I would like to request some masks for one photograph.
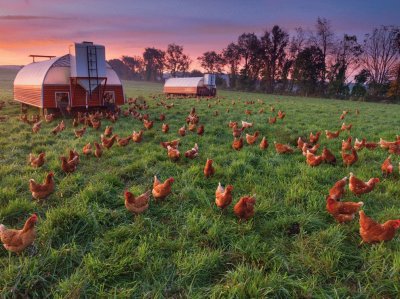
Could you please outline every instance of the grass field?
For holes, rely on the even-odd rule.
[[[351,224],[339,225],[325,210],[325,196],[335,182],[352,172],[364,180],[374,176],[381,177],[380,166],[388,154],[382,150],[360,152],[358,162],[349,168],[342,166],[339,152],[341,139],[329,140],[321,136],[321,144],[333,150],[339,161],[337,166],[326,165],[310,168],[299,151],[292,155],[277,155],[272,141],[294,144],[299,136],[308,137],[310,131],[338,129],[342,122],[338,117],[344,109],[351,110],[344,122],[353,124],[352,136],[377,141],[381,138],[392,140],[399,132],[400,106],[378,104],[220,91],[222,98],[220,105],[213,100],[171,100],[176,106],[167,111],[148,96],[161,93],[161,85],[145,83],[125,82],[125,91],[128,97],[145,96],[151,106],[148,112],[154,120],[163,112],[170,127],[168,135],[161,132],[161,122],[157,120],[153,128],[145,132],[143,142],[122,147],[114,146],[99,159],[83,156],[76,172],[68,176],[61,171],[59,157],[72,147],[80,151],[86,143],[98,140],[108,121],[102,121],[101,131],[90,129],[80,140],[74,137],[71,118],[67,120],[67,129],[55,137],[49,132],[57,123],[45,124],[37,135],[32,134],[30,126],[18,121],[19,107],[7,105],[0,113],[10,115],[10,121],[0,124],[0,223],[13,227],[21,227],[29,214],[35,212],[39,215],[38,234],[35,247],[18,256],[0,248],[0,297],[61,298],[124,298],[128,297],[151,298],[170,297],[211,298],[398,298],[400,291],[400,237],[383,244],[358,246],[360,242],[358,217]],[[397,165],[400,159],[397,155],[393,159],[396,175],[382,180],[374,191],[361,197],[365,204],[364,209],[368,215],[380,221],[400,218],[400,189]],[[135,218],[124,208],[123,191],[127,189],[138,194],[150,189],[155,173],[163,180],[170,176],[174,177],[173,193],[162,203],[151,202],[149,210]],[[201,154],[194,160],[182,158],[177,162],[170,161],[159,142],[178,138],[177,129],[182,126],[192,106],[196,107],[201,123],[205,125],[205,135],[201,137],[191,133],[182,138],[181,154],[198,142]],[[243,195],[257,193],[256,214],[251,221],[238,223],[230,207],[226,213],[220,212],[215,205],[215,190],[219,181],[224,185],[234,185],[234,204]],[[254,128],[269,139],[270,147],[262,152],[257,145],[244,147],[239,153],[231,149],[232,135],[227,125],[230,120],[254,122]],[[42,205],[33,201],[27,185],[30,178],[41,181],[49,170],[55,172],[56,190]],[[122,118],[112,126],[122,138],[143,128],[143,124],[132,118]],[[29,152],[37,153],[46,151],[46,164],[35,170],[27,164]],[[271,104],[287,113],[286,118],[274,125],[267,124]],[[2,74],[0,100],[12,100],[12,81]],[[216,174],[207,180],[202,173],[207,157],[214,160]],[[300,235],[289,236],[287,231],[295,221],[300,224]],[[360,201],[347,191],[344,201]],[[245,108],[256,112],[248,117],[244,113]],[[255,105],[244,105],[245,100],[256,100]],[[264,106],[266,114],[255,113]],[[219,110],[219,116],[212,115],[215,110]],[[353,113],[357,107],[361,115]]]

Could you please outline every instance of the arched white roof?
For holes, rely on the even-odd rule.
[[[15,86],[21,85],[42,86],[43,84],[64,85],[70,84],[70,55],[69,54],[44,61],[28,64],[19,71],[14,81]],[[106,72],[107,78],[107,85],[122,85],[121,81],[116,73],[108,63],[106,63],[107,68]]]
[[[32,63],[25,66],[18,72],[16,77],[14,81],[14,85],[37,85],[41,86],[43,83],[45,78],[48,71],[52,66],[60,57],[56,57],[45,61],[37,62]]]
[[[202,86],[204,85],[204,81],[203,77],[190,77],[188,78],[170,78],[166,80],[164,87],[195,87]]]

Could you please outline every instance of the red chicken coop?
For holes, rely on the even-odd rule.
[[[78,108],[82,109],[107,107],[117,105],[123,105],[125,100],[122,83],[117,74],[105,60],[105,47],[101,45],[96,45],[91,42],[76,43],[70,47],[70,54],[58,57],[51,56],[31,55],[35,61],[36,57],[45,57],[50,58],[49,60],[34,62],[23,67],[18,73],[14,81],[14,100],[26,105],[37,107],[41,109],[60,110]]]

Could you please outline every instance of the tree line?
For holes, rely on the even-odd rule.
[[[205,72],[219,75],[227,73],[229,80],[229,88],[237,90],[256,91],[271,93],[329,97],[348,99],[386,99],[400,101],[400,26],[382,26],[373,29],[371,33],[365,34],[364,39],[360,42],[355,35],[344,34],[339,36],[333,30],[329,20],[318,17],[313,30],[306,30],[301,27],[296,28],[292,36],[280,26],[276,25],[270,30],[266,30],[259,36],[254,33],[244,33],[239,36],[236,42],[232,42],[219,52],[214,50],[207,51],[197,58]],[[162,81],[164,72],[169,72],[171,76],[202,76],[201,72],[197,70],[188,71],[193,60],[184,53],[182,45],[170,44],[165,51],[154,48],[146,48],[142,56],[128,56],[108,61],[122,78],[152,81]]]

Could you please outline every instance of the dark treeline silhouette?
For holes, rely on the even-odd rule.
[[[288,94],[362,100],[388,100],[400,102],[400,26],[380,26],[364,36],[364,40],[358,41],[357,36],[345,34],[339,36],[335,34],[328,19],[318,17],[314,30],[308,30],[298,27],[292,36],[277,24],[259,36],[254,33],[242,33],[235,42],[231,42],[221,51],[209,50],[197,58],[205,72],[219,75],[218,83],[235,90],[258,91],[267,93]],[[116,59],[108,61],[122,78],[153,81],[162,81],[165,72],[173,76],[202,76],[199,70],[188,71],[192,61],[190,57],[183,52],[183,47],[175,44],[169,44],[166,51],[147,47],[142,57],[133,57],[123,56],[121,60]],[[225,83],[222,74],[229,79]]]

